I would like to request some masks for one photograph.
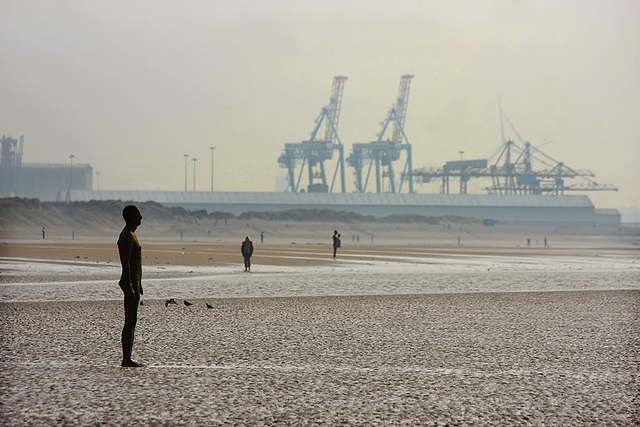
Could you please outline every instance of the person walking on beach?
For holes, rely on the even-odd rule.
[[[333,247],[333,258],[336,258],[337,250],[341,245],[340,235],[337,230],[334,230],[333,241],[332,245]]]
[[[142,216],[140,210],[135,205],[128,205],[123,209],[122,214],[126,224],[119,236],[117,243],[122,269],[119,285],[124,294],[124,307],[125,321],[122,333],[122,349],[123,357],[121,367],[142,367],[143,365],[131,359],[134,339],[134,333],[137,320],[137,312],[140,302],[140,297],[143,293],[141,281],[142,273],[142,264],[141,247],[135,234],[136,229],[141,223]]]
[[[250,264],[250,259],[253,253],[253,244],[248,235],[242,243],[241,248],[241,252],[243,256],[244,260],[245,271],[250,271],[251,263]]]

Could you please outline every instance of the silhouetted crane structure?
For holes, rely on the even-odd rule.
[[[321,112],[315,121],[315,126],[308,141],[304,141],[297,143],[285,143],[284,153],[277,159],[281,167],[288,169],[288,188],[292,192],[299,192],[304,170],[307,170],[307,192],[332,192],[338,175],[340,175],[340,191],[346,193],[344,169],[344,153],[343,146],[337,131],[346,76],[335,76],[333,81],[332,92],[329,105],[322,108]],[[325,162],[333,159],[335,151],[337,154],[337,161],[329,184]],[[325,128],[324,138],[318,140],[318,135],[323,124]]]
[[[9,137],[3,135],[0,141],[0,196],[7,195],[12,195],[18,192],[19,188],[19,177],[23,154],[24,136],[20,136],[19,140]]]
[[[372,169],[375,175],[377,193],[383,193],[383,179],[387,177],[389,184],[388,193],[401,193],[405,180],[408,185],[408,192],[413,194],[413,175],[411,145],[405,133],[404,128],[411,82],[413,75],[406,74],[401,76],[397,101],[390,109],[385,120],[381,123],[382,128],[375,141],[367,143],[354,143],[351,154],[346,161],[355,169],[356,187],[357,192],[366,193]],[[396,187],[395,177],[396,173],[393,166],[394,162],[400,159],[402,152],[406,152],[405,163],[400,176],[400,184]],[[391,139],[384,139],[385,134],[389,128],[389,124],[393,124],[393,133]]]
[[[578,170],[570,167],[563,162],[556,160],[543,152],[527,141],[523,140],[511,122],[507,120],[522,146],[510,140],[504,142],[489,160],[497,157],[496,161],[489,169],[492,185],[484,188],[491,194],[547,194],[562,195],[566,191],[618,191],[617,187],[609,184],[599,184],[590,178],[596,177],[592,171],[583,169]],[[579,179],[583,182],[568,184],[564,183],[566,179]]]
[[[414,177],[420,182],[429,182],[438,178],[442,179],[441,193],[449,195],[449,182],[452,178],[460,180],[460,194],[467,194],[467,182],[472,178],[483,178],[492,180],[490,185],[483,188],[490,194],[502,194],[506,195],[521,194],[545,194],[562,195],[567,191],[618,191],[617,187],[609,184],[600,184],[591,179],[595,176],[592,171],[574,169],[544,153],[529,142],[523,140],[511,122],[507,120],[521,144],[510,140],[504,141],[489,159],[452,161],[448,162],[441,168],[425,168],[414,171]],[[579,179],[583,182],[567,184],[566,179]]]

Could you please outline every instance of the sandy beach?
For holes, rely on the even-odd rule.
[[[597,244],[601,240],[539,248],[508,247],[509,235],[490,244],[458,247],[443,241],[430,244],[345,244],[336,260],[330,259],[330,245],[312,241],[257,243],[251,274],[242,272],[238,241],[197,242],[143,239],[145,293],[139,316],[133,357],[148,365],[143,369],[119,368],[122,295],[116,283],[120,272],[113,243],[104,239],[53,240],[5,239],[0,243],[0,315],[2,319],[0,377],[0,419],[4,425],[312,425],[639,425],[640,256],[633,245]],[[167,298],[175,298],[179,305],[164,306]]]

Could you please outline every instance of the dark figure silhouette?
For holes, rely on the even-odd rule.
[[[45,227],[42,227],[42,238],[44,241],[45,237]]]
[[[341,245],[340,235],[337,230],[334,230],[333,241],[332,245],[333,247],[333,258],[335,258],[337,253],[337,250]]]
[[[134,333],[137,320],[137,312],[140,302],[140,296],[144,293],[141,282],[142,274],[142,264],[141,247],[135,234],[136,229],[141,223],[142,216],[139,209],[133,205],[128,205],[123,210],[122,215],[126,224],[121,232],[117,243],[122,267],[122,273],[119,284],[124,294],[124,307],[125,321],[122,333],[122,348],[123,356],[122,367],[139,367],[144,366],[132,360],[131,357],[134,339]]]
[[[253,244],[248,235],[242,243],[241,248],[241,254],[243,255],[245,271],[250,271],[251,263],[250,264],[250,259],[253,253]]]
[[[263,243],[264,241],[264,232],[261,232],[260,237],[260,242]]]

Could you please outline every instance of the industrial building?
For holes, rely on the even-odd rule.
[[[182,207],[191,211],[223,212],[238,215],[249,211],[274,212],[296,209],[326,209],[382,217],[394,214],[418,215],[439,217],[449,215],[512,223],[574,223],[619,225],[620,215],[617,210],[597,210],[587,196],[509,195],[465,195],[369,193],[306,193],[242,192],[192,192],[170,191],[89,191],[73,190],[69,194],[70,201],[116,200],[138,202],[154,201],[169,207]]]
[[[87,164],[74,164],[72,168],[68,165],[58,164],[23,164],[20,171],[20,176],[19,180],[20,186],[18,191],[14,193],[27,198],[36,198],[42,200],[47,200],[64,201],[68,190],[80,190],[91,189],[93,186],[93,170],[91,166]]]
[[[1,140],[0,165],[0,197],[7,197],[16,196],[28,198],[35,198],[45,201],[64,201],[68,190],[91,190],[93,186],[93,168],[87,164],[73,164],[74,156],[70,156],[70,164],[36,164],[22,163],[22,154],[24,139],[21,135],[20,140],[4,136]]]

